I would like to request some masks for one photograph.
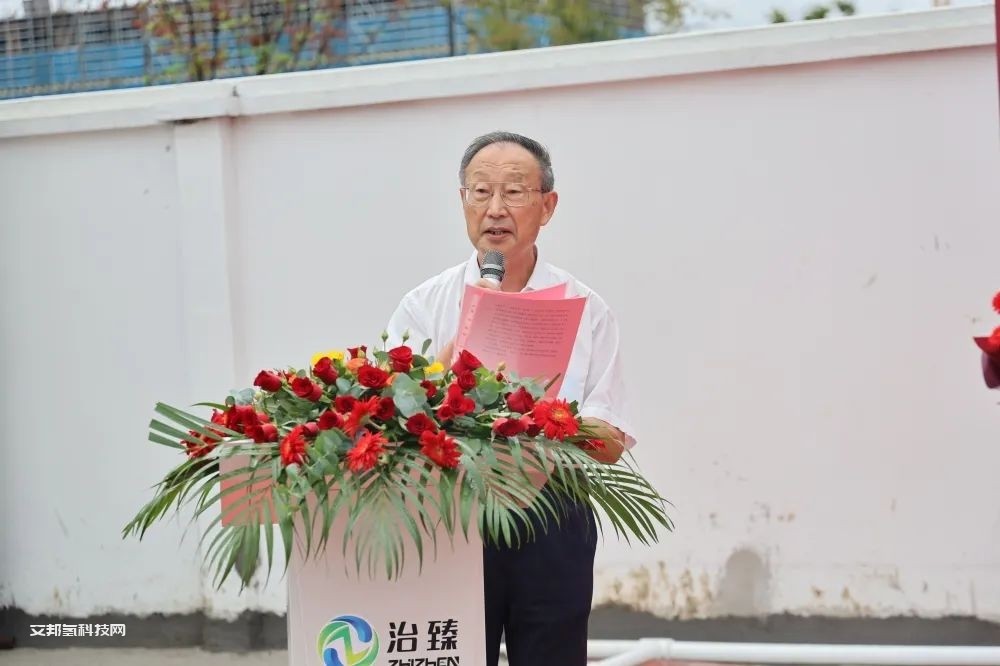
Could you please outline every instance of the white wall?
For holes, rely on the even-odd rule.
[[[35,614],[206,610],[224,618],[246,607],[283,611],[281,584],[244,596],[211,592],[197,564],[196,532],[178,547],[179,526],[158,526],[145,543],[119,541],[119,530],[173,458],[143,439],[154,401],[195,402],[249,381],[260,366],[305,362],[315,349],[374,341],[403,291],[468,254],[456,188],[458,157],[473,135],[502,127],[542,139],[552,150],[561,205],[541,240],[542,255],[595,287],[618,313],[639,416],[638,462],[675,507],[678,530],[653,549],[607,541],[599,551],[596,603],[620,602],[670,618],[786,612],[860,616],[958,614],[1000,620],[1000,516],[995,493],[1000,409],[981,383],[972,335],[992,329],[987,303],[998,286],[994,249],[1000,241],[998,117],[992,9],[986,7],[756,30],[62,98],[0,103],[0,244],[3,416],[0,601]]]

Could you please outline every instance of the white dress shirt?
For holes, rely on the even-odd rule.
[[[581,416],[598,418],[617,428],[626,435],[625,448],[631,448],[635,442],[635,432],[629,411],[619,346],[619,330],[613,312],[598,294],[566,272],[536,258],[535,268],[523,291],[537,290],[566,283],[566,297],[583,296],[587,299],[566,374],[559,393],[559,398],[578,401]],[[391,317],[387,329],[390,348],[401,345],[404,331],[409,330],[410,337],[407,344],[418,353],[425,339],[432,340],[426,355],[435,356],[444,345],[456,336],[465,286],[475,283],[481,278],[477,252],[473,251],[470,259],[427,280],[406,294]]]

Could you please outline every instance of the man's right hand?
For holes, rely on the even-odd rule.
[[[446,369],[450,367],[452,363],[452,357],[454,353],[454,337],[439,351],[435,359],[437,361],[442,363]]]
[[[443,346],[436,356],[435,360],[441,362],[447,369],[451,366],[454,354],[454,346],[455,340],[454,338]],[[500,287],[493,281],[480,278],[474,285],[481,288],[496,290],[500,290]]]

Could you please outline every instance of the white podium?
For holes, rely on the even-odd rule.
[[[351,554],[346,561],[339,555],[341,532],[332,531],[328,549],[322,556],[303,561],[300,551],[293,553],[288,575],[288,635],[289,666],[485,666],[485,653],[482,544],[477,535],[471,534],[468,542],[462,535],[449,542],[447,533],[440,529],[436,558],[430,547],[426,548],[422,571],[417,572],[417,556],[409,552],[401,578],[390,581],[384,575],[372,579],[364,569],[358,574]]]
[[[468,540],[458,526],[452,538],[441,524],[436,530],[436,548],[431,535],[424,535],[422,566],[407,533],[405,563],[400,576],[389,581],[382,566],[372,576],[363,564],[358,572],[352,543],[342,556],[342,546],[347,520],[343,514],[333,523],[324,553],[313,552],[304,559],[303,526],[299,516],[287,576],[288,602],[287,618],[289,666],[486,666],[482,543],[474,525],[470,525]],[[223,515],[246,506],[250,488],[228,493],[222,500]],[[233,471],[245,465],[245,460],[236,457],[222,460],[221,472]],[[238,476],[222,481],[223,488],[235,486],[243,481]],[[254,485],[254,491],[266,488],[268,480]],[[280,549],[281,537],[275,534],[275,547]],[[223,525],[242,521],[223,519]]]

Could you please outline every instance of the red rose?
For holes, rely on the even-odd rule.
[[[267,443],[277,441],[278,437],[278,430],[276,426],[270,423],[266,423],[259,425],[247,426],[246,430],[246,434],[253,439],[255,443]]]
[[[419,384],[425,389],[428,400],[432,399],[437,393],[437,389],[434,383],[428,380],[424,380]]]
[[[538,402],[535,406],[532,413],[533,420],[544,432],[547,438],[555,440],[561,440],[574,435],[578,432],[579,424],[571,411],[567,401],[558,399]]]
[[[278,375],[272,372],[266,371],[260,371],[254,381],[253,385],[259,387],[264,390],[270,392],[275,392],[281,389],[282,383],[282,378]]]
[[[381,433],[374,433],[366,432],[346,455],[348,467],[352,472],[360,472],[372,469],[375,465],[379,456],[384,452],[384,445],[388,443]]]
[[[336,411],[346,414],[351,412],[357,401],[355,397],[347,395],[341,395],[334,398],[334,403]]]
[[[458,376],[457,381],[462,390],[466,392],[476,387],[477,381],[475,375],[471,372],[464,372]]]
[[[395,415],[395,405],[391,397],[383,397],[378,403],[374,413],[374,417],[382,421],[388,421]]]
[[[298,397],[315,402],[322,396],[322,388],[310,379],[306,377],[295,377],[292,381],[292,390]]]
[[[528,426],[530,422],[525,416],[518,419],[499,418],[492,424],[492,431],[498,435],[504,437],[513,437],[518,435],[527,431]]]
[[[425,432],[437,432],[437,424],[426,414],[422,412],[416,414],[408,419],[406,423],[406,427],[407,431],[419,437]]]
[[[393,349],[388,352],[388,356],[390,360],[393,371],[398,372],[409,372],[412,366],[413,353],[411,348],[405,345]]]
[[[344,420],[342,416],[333,410],[328,410],[323,413],[320,416],[317,423],[320,430],[329,430],[335,428],[339,428],[343,426]]]
[[[442,421],[446,421],[452,419],[456,415],[453,409],[446,403],[441,405],[438,409],[437,413],[438,419]]]
[[[358,372],[358,381],[363,386],[374,389],[380,389],[386,386],[390,375],[385,371],[377,367],[370,365],[364,365]]]
[[[334,384],[338,378],[338,374],[332,363],[331,359],[327,357],[322,357],[313,368],[313,374],[328,384]]]
[[[529,438],[536,438],[541,432],[541,427],[536,423],[533,420],[528,426],[526,434]]]
[[[471,353],[463,349],[453,364],[451,369],[455,372],[456,375],[460,375],[464,372],[472,371],[482,366],[481,361]]]
[[[447,436],[445,432],[432,433],[426,430],[420,437],[421,449],[422,453],[441,467],[450,469],[457,466],[461,455],[455,440]]]
[[[457,384],[452,383],[448,388],[447,395],[445,399],[445,406],[449,407],[454,415],[463,415],[472,412],[475,408],[475,403],[472,399],[467,397],[461,387]]]
[[[352,359],[361,357],[365,355],[367,350],[367,346],[361,345],[363,346],[352,348],[348,348],[348,351]]]
[[[257,413],[252,405],[234,405],[229,408],[217,418],[213,418],[213,422],[219,423],[229,429],[239,432],[244,432],[246,426],[250,426],[257,425],[258,421]]]
[[[308,443],[306,439],[306,431],[304,427],[300,425],[292,429],[282,440],[279,446],[280,455],[282,464],[286,466],[294,463],[303,464],[305,461],[306,448]]]
[[[1000,292],[997,292],[992,301],[992,305],[994,309],[998,313],[1000,313]]]
[[[512,411],[522,414],[528,414],[534,407],[535,402],[533,397],[522,385],[516,392],[506,394],[507,404]]]

